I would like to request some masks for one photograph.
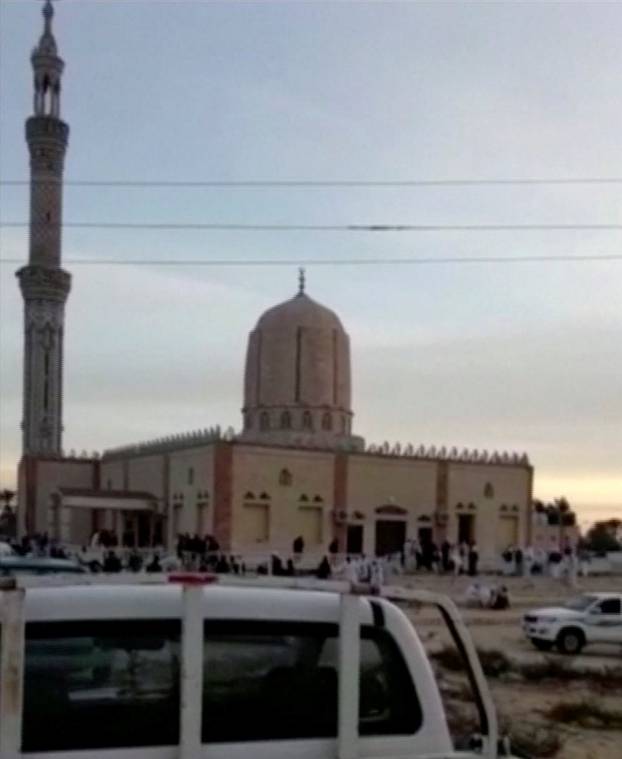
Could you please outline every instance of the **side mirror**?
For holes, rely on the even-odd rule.
[[[602,610],[599,606],[595,606],[589,610],[589,614],[592,615],[598,615],[602,614]]]

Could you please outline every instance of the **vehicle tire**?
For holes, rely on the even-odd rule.
[[[569,655],[576,655],[580,653],[585,643],[585,638],[583,633],[580,629],[574,628],[565,628],[558,635],[556,642],[557,647],[560,652]]]
[[[554,647],[554,643],[555,642],[537,638],[530,638],[531,642],[534,646],[536,648],[541,651],[549,651]]]

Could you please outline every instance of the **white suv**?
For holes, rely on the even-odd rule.
[[[536,648],[546,651],[556,646],[562,653],[574,655],[579,653],[585,645],[610,643],[622,646],[622,593],[591,593],[574,598],[562,606],[537,609],[529,611],[523,618],[523,630]]]
[[[496,716],[472,643],[455,607],[447,600],[428,592],[395,589],[401,598],[412,597],[438,606],[460,651],[466,656],[482,730],[468,751],[454,750],[435,676],[420,639],[405,613],[384,598],[357,596],[349,584],[312,582],[326,590],[302,589],[304,580],[274,577],[267,588],[218,577],[202,587],[200,578],[184,574],[182,585],[147,576],[123,584],[123,578],[68,580],[32,587],[29,578],[0,582],[0,723],[0,756],[64,759],[256,759],[327,759],[358,756],[370,759],[491,759],[508,753],[498,746]]]

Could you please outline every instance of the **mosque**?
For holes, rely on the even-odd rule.
[[[30,154],[31,181],[29,262],[17,274],[24,301],[23,453],[18,472],[19,522],[21,532],[45,532],[69,544],[86,545],[95,531],[105,529],[116,533],[120,543],[139,546],[162,545],[171,550],[179,533],[213,534],[225,551],[247,553],[290,552],[293,539],[302,535],[307,553],[321,555],[336,538],[341,551],[381,555],[399,550],[407,538],[477,542],[483,564],[491,562],[510,544],[531,542],[533,469],[526,455],[406,446],[370,445],[354,433],[349,337],[338,315],[309,296],[302,271],[295,296],[263,313],[248,336],[241,432],[213,428],[115,448],[93,456],[66,455],[62,449],[62,405],[64,306],[71,287],[71,275],[62,269],[61,252],[63,165],[70,127],[60,117],[60,97],[63,66],[52,30],[53,9],[49,0],[44,5],[44,31],[31,56],[34,73],[34,113],[26,121],[26,138]]]

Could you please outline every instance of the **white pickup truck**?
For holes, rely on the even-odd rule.
[[[534,646],[541,650],[547,651],[556,646],[562,653],[574,655],[579,653],[585,645],[596,644],[616,644],[622,647],[622,593],[601,593],[586,594],[570,600],[562,606],[535,609],[526,613],[523,618],[523,630]]]
[[[463,759],[508,756],[498,740],[496,715],[474,647],[455,606],[447,598],[423,591],[383,588],[379,594],[366,596],[348,583],[273,577],[263,581],[189,575],[167,578],[153,576],[95,579],[87,575],[80,578],[0,581],[1,656],[0,661],[0,759],[161,759]],[[454,749],[434,673],[416,631],[404,612],[385,597],[437,605],[465,659],[481,721],[481,731],[467,752]]]

